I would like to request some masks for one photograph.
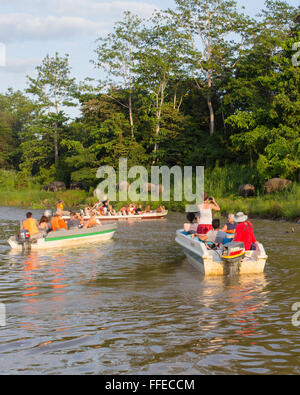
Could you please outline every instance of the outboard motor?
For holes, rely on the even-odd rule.
[[[27,230],[23,230],[25,231],[20,232],[20,241],[22,245],[24,250],[30,250],[31,248],[31,239],[30,234]]]
[[[224,264],[224,270],[225,274],[230,275],[234,275],[239,273],[239,271],[240,265],[245,256],[245,247],[243,242],[232,242],[225,245],[224,245],[222,257]]]

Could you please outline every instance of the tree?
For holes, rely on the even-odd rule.
[[[48,55],[42,60],[42,65],[37,67],[36,69],[38,73],[37,78],[28,77],[29,85],[27,92],[33,94],[37,99],[36,103],[42,118],[42,123],[45,123],[45,116],[49,118],[49,124],[48,133],[52,135],[54,151],[54,160],[56,165],[59,157],[59,151],[58,147],[59,141],[59,125],[61,120],[64,116],[63,108],[77,105],[73,101],[76,91],[75,79],[70,77],[71,71],[69,64],[69,55],[66,54],[65,57],[60,57],[57,52],[54,58]]]
[[[0,157],[0,167],[18,169],[21,158],[20,145],[22,141],[22,134],[25,130],[26,126],[34,119],[34,105],[29,98],[26,97],[22,92],[9,89],[6,94],[0,95],[0,144],[1,148]]]
[[[209,111],[209,125],[210,135],[215,134],[215,113],[213,101],[214,92],[217,90],[219,83],[225,73],[232,70],[236,60],[235,55],[239,44],[233,42],[230,38],[230,33],[242,32],[246,27],[246,21],[243,15],[239,14],[237,10],[237,6],[235,1],[220,0],[176,0],[177,8],[176,12],[170,11],[178,21],[178,26],[180,26],[188,33],[191,49],[189,53],[190,57],[190,71],[196,85],[203,93],[206,97],[207,104]]]
[[[234,113],[227,118],[226,122],[232,130],[231,140],[233,145],[232,149],[237,153],[249,153],[251,165],[257,162],[257,168],[262,180],[272,177],[286,177],[295,179],[300,167],[300,117],[300,69],[292,65],[293,44],[300,41],[300,35],[294,28],[296,9],[292,9],[283,2],[277,1],[267,1],[267,7],[262,14],[264,19],[259,22],[259,28],[253,38],[252,46],[243,53],[237,66],[236,76],[229,86],[228,92],[225,98],[225,104],[235,108]]]
[[[105,70],[109,78],[109,85],[114,85],[120,83],[126,93],[127,99],[123,102],[121,98],[117,96],[110,96],[112,97],[128,110],[131,134],[131,137],[134,138],[134,127],[133,104],[134,79],[136,59],[135,53],[138,42],[138,31],[141,23],[140,19],[129,12],[125,12],[123,21],[116,23],[114,27],[114,32],[109,34],[104,38],[100,38],[96,41],[100,44],[95,51],[97,56],[96,62],[92,62],[98,67]],[[114,80],[110,79],[114,76]]]
[[[177,103],[176,96],[178,88],[178,82],[185,74],[185,46],[184,35],[182,32],[178,32],[176,24],[167,13],[156,12],[151,19],[151,26],[144,26],[140,33],[137,53],[138,63],[136,67],[136,72],[138,76],[137,82],[142,90],[148,93],[149,105],[149,109],[154,111],[154,136],[153,140],[154,144],[154,156],[158,153],[158,142],[161,126],[161,121],[168,92],[168,88],[171,82],[177,84],[177,88],[175,88],[173,104],[176,109]],[[181,104],[179,101],[179,109]]]

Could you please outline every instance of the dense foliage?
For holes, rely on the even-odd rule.
[[[118,167],[119,158],[126,157],[129,165],[195,165],[203,165],[210,169],[235,166],[242,169],[238,182],[252,182],[259,187],[269,177],[286,177],[295,181],[300,172],[300,68],[291,61],[296,56],[292,46],[300,40],[298,10],[279,0],[267,0],[260,15],[253,19],[239,12],[235,1],[215,0],[195,0],[187,2],[176,0],[176,9],[155,13],[150,20],[143,21],[127,12],[122,20],[115,25],[112,33],[96,41],[93,63],[103,78],[98,82],[87,79],[78,85],[73,77],[68,56],[46,56],[41,65],[37,67],[37,77],[28,77],[28,89],[24,92],[10,90],[0,96],[0,168],[18,171],[16,187],[27,188],[33,178],[42,185],[54,180],[86,182],[88,189],[97,183],[95,176],[98,167],[105,164]],[[81,116],[71,121],[67,109],[71,106],[80,106]]]

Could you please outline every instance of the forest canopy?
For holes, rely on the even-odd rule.
[[[242,165],[250,169],[257,185],[272,177],[284,177],[295,181],[300,173],[300,69],[294,43],[300,43],[299,20],[299,9],[289,6],[285,1],[267,0],[259,14],[254,19],[239,10],[235,1],[217,0],[176,0],[176,8],[157,12],[147,21],[127,12],[106,37],[95,37],[94,51],[90,59],[99,71],[99,80],[75,81],[68,54],[45,54],[42,64],[37,65],[35,77],[29,76],[26,90],[22,92],[11,89],[0,95],[0,168],[19,172],[20,187],[25,187],[30,178],[35,177],[42,185],[58,179],[69,184],[73,181],[83,181],[90,187],[96,184],[96,169],[103,164],[118,167],[119,158],[127,157],[129,166],[142,165],[149,168],[152,164],[172,166],[203,166],[210,168]],[[68,107],[80,107],[80,115],[73,121],[68,114]]]

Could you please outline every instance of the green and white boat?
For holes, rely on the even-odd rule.
[[[85,244],[105,241],[110,240],[114,235],[117,229],[117,223],[112,223],[108,225],[101,225],[86,229],[59,230],[55,232],[50,232],[46,237],[35,240],[24,240],[17,236],[13,236],[8,239],[8,243],[12,249],[22,251],[26,249],[33,250],[37,250],[53,248],[62,248],[82,245]]]

